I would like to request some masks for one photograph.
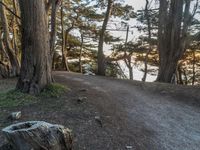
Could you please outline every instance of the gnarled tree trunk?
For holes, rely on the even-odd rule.
[[[21,15],[22,21],[22,58],[21,65],[22,63],[20,76],[17,85],[17,89],[21,90],[22,92],[26,92],[32,94],[37,94],[46,86],[52,82],[51,68],[50,41],[48,26],[48,14],[46,8],[45,0],[36,0],[30,1],[24,0],[20,0]]]

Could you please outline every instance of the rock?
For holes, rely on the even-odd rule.
[[[8,119],[15,120],[17,120],[21,118],[21,111],[17,111],[19,112],[13,112],[9,115]]]
[[[11,125],[7,127],[2,130],[4,135],[11,146],[18,150],[33,150],[31,149],[38,150],[42,149],[55,150],[72,150],[72,140],[71,131],[67,128],[61,125],[52,124],[42,121],[30,121],[26,122],[23,122]]]
[[[81,92],[85,92],[89,90],[84,88],[79,90]]]
[[[133,146],[126,146],[126,149],[133,149]]]
[[[99,127],[103,127],[102,121],[100,116],[95,116],[95,121],[101,126]]]
[[[168,92],[164,90],[159,93],[163,94],[167,94]]]
[[[77,100],[78,103],[82,103],[87,100],[87,97],[79,97]]]

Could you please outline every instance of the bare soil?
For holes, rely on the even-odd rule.
[[[10,112],[17,111],[22,111],[22,118],[18,121],[37,120],[42,120],[52,123],[61,124],[71,129],[74,137],[74,150],[124,150],[128,149],[139,150],[199,150],[200,144],[200,87],[195,87],[183,86],[155,83],[144,83],[135,81],[121,80],[111,78],[95,76],[87,76],[73,73],[55,72],[54,75],[56,82],[63,84],[70,88],[71,90],[65,93],[61,98],[53,99],[54,98],[45,99],[34,104],[26,106],[11,108],[4,108],[0,110],[0,129],[15,122],[8,121],[6,118]],[[0,144],[4,143],[4,138],[0,132]],[[86,97],[88,98],[80,102],[77,101],[79,97]],[[11,83],[14,85],[13,79]]]

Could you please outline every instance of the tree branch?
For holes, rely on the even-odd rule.
[[[20,17],[16,14],[5,4],[1,1],[0,0],[0,5],[2,5],[12,14],[19,19],[21,19],[21,17]]]

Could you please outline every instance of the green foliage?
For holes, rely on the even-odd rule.
[[[131,20],[129,19],[134,18],[136,17],[136,13],[134,11],[133,7],[129,5],[125,5],[125,6],[121,3],[115,3],[113,7],[112,15],[116,17],[121,17],[121,19],[126,20]]]
[[[69,90],[68,88],[63,85],[57,83],[53,83],[53,84],[48,85],[42,92],[39,96],[41,97],[45,97],[50,98],[48,97],[57,98],[59,97],[63,94],[68,90]]]
[[[7,92],[0,93],[0,108],[3,107],[14,107],[19,106],[32,104],[36,102],[37,100],[38,99],[34,96],[24,93],[21,92],[16,90],[11,90]]]

